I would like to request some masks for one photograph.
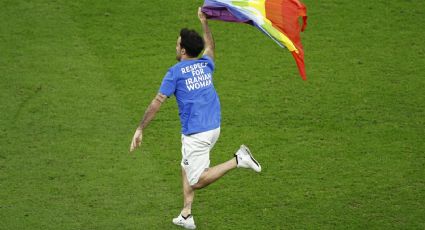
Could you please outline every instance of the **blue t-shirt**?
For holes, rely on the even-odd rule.
[[[181,61],[169,69],[162,82],[159,92],[169,97],[174,94],[178,103],[179,113],[182,129],[182,133],[186,135],[208,131],[220,127],[221,117],[221,112],[219,99],[213,84],[213,80],[214,62],[209,56],[205,55],[203,57],[196,60],[185,60]]]

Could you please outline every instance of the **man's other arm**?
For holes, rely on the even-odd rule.
[[[148,125],[153,118],[154,118],[156,114],[159,110],[161,106],[165,101],[167,97],[164,95],[160,93],[158,93],[146,110],[144,115],[140,122],[138,127],[135,132],[130,146],[130,152],[139,147],[142,141],[143,131]]]

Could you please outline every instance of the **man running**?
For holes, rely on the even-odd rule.
[[[199,7],[198,16],[203,28],[203,39],[195,30],[182,29],[176,43],[176,58],[179,62],[169,69],[163,80],[158,93],[147,109],[133,137],[130,148],[131,152],[141,144],[143,131],[169,96],[175,95],[177,101],[182,129],[182,162],[181,160],[184,204],[179,216],[173,219],[173,223],[188,229],[196,229],[191,210],[195,190],[203,188],[214,182],[236,167],[241,168],[250,168],[257,172],[261,172],[261,166],[253,157],[248,148],[243,144],[230,160],[210,168],[210,152],[217,140],[220,133],[221,111],[219,98],[213,84],[214,56],[215,44],[207,22],[206,16]],[[204,50],[202,58],[197,57]]]

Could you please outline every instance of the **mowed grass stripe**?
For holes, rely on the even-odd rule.
[[[10,27],[11,34],[18,30],[7,46],[26,54],[11,61],[10,68],[11,75],[4,75],[11,80],[3,82],[13,87],[4,87],[9,91],[8,98],[16,101],[1,120],[9,123],[5,132],[9,140],[14,140],[2,146],[4,188],[2,198],[6,196],[2,221],[7,229],[46,229],[53,228],[74,229],[90,228],[101,225],[91,209],[98,203],[109,203],[113,197],[110,190],[115,188],[109,184],[111,177],[110,169],[115,161],[111,156],[120,156],[114,150],[115,135],[121,131],[119,125],[110,123],[110,119],[122,117],[119,96],[114,93],[114,89],[104,78],[101,60],[91,53],[90,48],[79,36],[79,31],[69,14],[69,10],[61,4],[46,1],[34,3],[22,3],[9,14],[25,15],[25,20],[17,16],[16,21],[22,21],[18,28]],[[13,59],[13,54],[4,57]]]

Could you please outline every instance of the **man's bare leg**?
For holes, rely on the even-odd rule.
[[[201,175],[198,181],[195,185],[191,186],[191,188],[196,189],[200,189],[205,187],[214,182],[223,176],[229,171],[237,167],[237,162],[235,158],[231,158],[233,159],[227,161],[223,163],[210,168],[204,171]],[[193,201],[193,196],[192,199]]]
[[[191,209],[194,197],[194,189],[190,186],[184,169],[182,167],[182,173],[183,189],[184,203],[183,208],[181,212],[182,216],[187,217],[190,213],[191,215]]]
[[[181,212],[182,216],[187,217],[191,212],[192,205],[194,198],[195,193],[194,192],[195,189],[199,189],[205,187],[210,184],[214,182],[223,176],[229,171],[237,166],[236,160],[237,159],[233,158],[228,161],[208,169],[202,173],[197,184],[190,186],[184,169],[182,167],[182,179],[183,189],[184,203],[183,208]]]

